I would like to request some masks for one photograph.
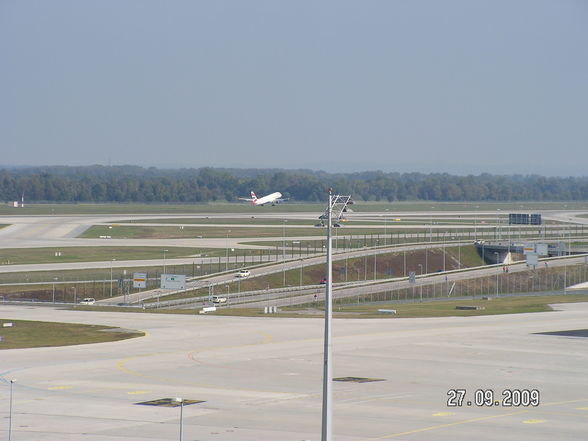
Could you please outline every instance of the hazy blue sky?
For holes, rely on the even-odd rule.
[[[0,0],[0,164],[41,165],[131,164],[166,167],[186,166],[310,168],[331,171],[429,171],[459,173],[537,173],[551,175],[585,175],[588,164],[588,0],[366,0],[362,1],[196,0]]]

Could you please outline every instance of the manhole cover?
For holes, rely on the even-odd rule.
[[[537,333],[535,334],[544,335],[566,336],[568,337],[588,337],[588,329],[582,329],[580,330],[573,330],[559,331],[545,332]]]
[[[333,381],[346,382],[350,382],[363,383],[370,382],[385,381],[385,379],[370,378],[360,377],[339,377],[337,378],[333,378]]]
[[[136,403],[134,404],[141,405],[155,406],[166,407],[179,407],[181,403],[174,398],[164,398],[160,399],[143,402]],[[206,401],[198,400],[183,399],[183,404],[184,406],[188,405],[202,403]]]

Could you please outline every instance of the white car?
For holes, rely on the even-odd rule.
[[[236,275],[236,277],[241,278],[245,278],[249,277],[251,273],[250,272],[249,270],[240,270]]]
[[[218,304],[227,303],[227,299],[226,297],[218,296],[214,296],[213,295],[212,300],[214,304]]]
[[[95,300],[94,298],[84,298],[80,303],[80,305],[94,305],[96,301]]]

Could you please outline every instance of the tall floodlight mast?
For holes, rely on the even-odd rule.
[[[327,253],[326,274],[325,315],[324,348],[323,381],[322,420],[322,426],[321,441],[331,441],[332,431],[332,368],[331,364],[332,354],[332,332],[331,330],[332,318],[332,224],[333,190],[329,187],[329,203],[327,211]]]

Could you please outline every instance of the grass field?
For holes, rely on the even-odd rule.
[[[1,323],[13,323],[12,327],[0,327],[0,335],[3,339],[0,343],[0,349],[33,348],[40,347],[63,346],[108,342],[144,336],[143,332],[131,330],[126,330],[104,326],[61,323],[28,321],[4,319],[0,319]]]
[[[257,228],[253,227],[225,227],[203,226],[186,227],[168,226],[138,226],[115,225],[111,226],[101,225],[96,225],[91,227],[78,237],[85,238],[97,238],[101,236],[108,236],[112,238],[137,239],[170,239],[193,238],[241,238],[282,237],[285,233],[285,237],[316,236],[325,236],[325,228],[309,227],[269,228],[261,226]],[[349,230],[347,234],[372,234],[383,233],[383,226],[371,228],[366,227]]]
[[[239,203],[181,204],[133,204],[129,203],[105,204],[28,204],[23,208],[13,208],[6,205],[0,206],[0,215],[61,215],[84,214],[178,214],[201,213],[250,213],[254,215],[265,212],[274,213],[303,212],[313,211],[322,212],[326,206],[326,194],[324,203],[298,203],[294,201],[276,206],[255,207],[249,204]],[[416,211],[434,212],[455,211],[469,211],[524,210],[530,212],[534,210],[569,210],[588,209],[586,202],[487,202],[441,202],[435,201],[371,202],[356,201],[352,209],[357,212],[384,211],[389,210],[391,217],[395,212]]]
[[[435,248],[427,251],[421,250],[406,252],[406,268],[405,264],[405,253],[399,252],[380,254],[375,261],[373,256],[338,260],[333,263],[333,282],[374,280],[374,278],[381,280],[393,277],[403,277],[411,271],[420,272],[419,263],[427,261],[431,272],[443,267],[443,249]],[[325,263],[313,265],[263,276],[239,280],[238,282],[216,287],[218,294],[232,293],[239,291],[251,291],[296,286],[318,285],[321,280],[325,275]],[[474,246],[462,246],[461,251],[462,262],[459,266],[456,258],[451,257],[459,255],[457,248],[446,248],[446,268],[449,270],[483,265],[483,261],[476,252]],[[203,288],[185,293],[166,296],[165,300],[171,300],[188,297],[208,295],[208,288]],[[376,271],[374,273],[374,262],[376,267]]]
[[[584,302],[588,301],[588,295],[557,295],[555,296],[528,296],[501,298],[488,301],[479,300],[435,301],[419,303],[396,303],[372,305],[354,305],[335,307],[333,313],[335,318],[375,318],[386,319],[436,317],[460,317],[505,314],[511,314],[553,311],[549,304],[562,303]],[[322,308],[309,308],[301,310],[297,307],[285,307],[277,314],[264,314],[262,308],[241,308],[219,309],[214,315],[241,316],[290,317],[313,317],[322,318],[324,313]],[[455,306],[480,306],[486,308],[479,310],[457,310]],[[380,314],[377,309],[395,309],[397,314]]]
[[[21,264],[69,262],[87,262],[116,260],[118,261],[133,260],[156,259],[163,260],[163,247],[132,247],[80,247],[13,249],[0,249],[0,264]],[[166,258],[186,257],[204,255],[211,256],[224,255],[225,251],[216,249],[171,247],[166,247]]]
[[[206,216],[205,217],[193,218],[176,218],[154,219],[142,219],[120,220],[117,222],[122,223],[127,223],[144,224],[149,223],[168,224],[194,224],[205,225],[209,224],[214,225],[223,224],[230,225],[234,224],[249,225],[268,225],[281,226],[285,223],[283,219],[276,219],[260,218],[256,216],[252,216],[247,218],[212,217]],[[286,225],[297,225],[309,227],[314,225],[318,220],[315,221],[311,219],[287,219]]]

